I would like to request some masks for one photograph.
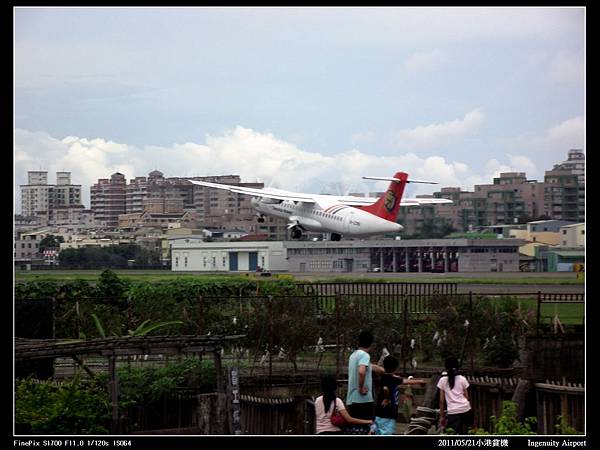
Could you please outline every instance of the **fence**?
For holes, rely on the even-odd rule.
[[[363,295],[371,296],[378,295],[402,295],[421,296],[428,297],[434,295],[451,295],[457,292],[458,283],[422,283],[400,282],[378,282],[374,283],[360,282],[349,283],[347,282],[329,282],[324,283],[300,283],[296,285],[307,295],[312,296],[331,296],[336,294]]]
[[[241,410],[240,413],[242,434],[261,435],[304,434],[304,399],[300,397],[276,398],[272,398],[244,395],[240,395],[240,401]]]
[[[462,324],[467,317],[470,330],[481,324],[481,315],[473,316],[474,306],[491,304],[495,297],[456,293],[456,283],[316,283],[312,284],[299,284],[296,294],[269,296],[228,294],[224,296],[198,296],[191,298],[165,298],[157,296],[134,302],[124,299],[87,297],[43,299],[17,299],[15,323],[23,327],[35,328],[31,310],[40,307],[45,315],[52,314],[53,318],[43,323],[53,325],[52,336],[58,338],[76,338],[82,333],[89,337],[97,336],[98,332],[91,317],[92,312],[96,314],[107,332],[127,333],[127,329],[133,330],[144,320],[182,320],[182,326],[170,327],[165,331],[186,334],[223,334],[236,333],[248,335],[242,344],[250,364],[259,371],[268,368],[268,376],[272,375],[274,362],[280,369],[283,363],[292,365],[295,372],[304,366],[319,369],[325,364],[334,365],[337,377],[345,364],[346,354],[355,344],[355,337],[366,324],[377,331],[377,354],[385,346],[389,351],[400,355],[404,372],[417,350],[425,359],[433,357],[437,349],[432,347],[431,338],[436,331],[430,327],[439,312],[449,308],[459,308],[461,323],[453,329],[454,347],[461,349],[461,359],[473,361],[473,355],[480,351],[481,344],[473,334],[467,335]],[[553,303],[561,308],[584,303],[583,294],[545,294],[537,293],[537,333],[542,327],[542,306]],[[527,296],[533,320],[536,294],[520,294],[519,298]],[[35,329],[17,331],[16,336],[31,336]],[[535,331],[532,322],[528,332]]]
[[[471,386],[469,391],[475,418],[474,426],[492,432],[491,416],[499,418],[502,412],[502,402],[508,400],[519,401],[520,414],[527,417],[532,410],[537,420],[537,434],[559,434],[559,430],[555,428],[560,414],[569,425],[579,431],[583,431],[585,424],[585,411],[584,398],[585,388],[583,384],[569,383],[565,381],[558,382],[534,383],[529,396],[519,396],[519,400],[515,394],[522,379],[518,378],[476,377],[467,377]],[[533,408],[532,402],[536,402]]]
[[[552,382],[548,381],[545,383],[536,383],[535,386],[537,407],[538,425],[538,434],[556,434],[558,431],[555,426],[559,415],[572,427],[579,431],[585,431],[585,389],[583,384],[579,384],[562,382]]]
[[[506,378],[486,377],[467,377],[471,386],[469,390],[471,404],[474,412],[475,421],[473,426],[491,431],[491,427],[490,416],[499,417],[502,411],[502,402],[505,400],[511,400],[519,380],[515,378]]]

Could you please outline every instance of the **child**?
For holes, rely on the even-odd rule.
[[[395,433],[396,423],[398,415],[399,393],[399,385],[404,384],[417,384],[424,381],[411,378],[405,380],[400,376],[393,374],[398,367],[399,363],[398,359],[390,355],[384,357],[383,364],[385,372],[382,376],[381,381],[381,386],[379,393],[375,411],[375,422],[377,429],[376,434],[381,435],[391,435]]]
[[[474,418],[473,411],[470,402],[468,391],[469,383],[465,377],[457,373],[459,363],[456,357],[450,356],[445,361],[445,367],[447,371],[440,379],[437,385],[440,391],[440,428],[451,428],[458,434],[467,434],[469,429],[473,426]],[[447,406],[447,420],[444,415],[445,406]]]

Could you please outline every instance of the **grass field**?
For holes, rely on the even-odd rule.
[[[459,275],[445,276],[441,274],[432,278],[409,276],[403,277],[402,274],[396,274],[392,277],[379,277],[375,274],[341,276],[337,274],[326,276],[319,274],[312,275],[308,274],[274,274],[270,277],[263,277],[255,273],[238,273],[234,274],[224,273],[189,273],[173,272],[169,270],[113,270],[116,274],[125,279],[144,281],[159,281],[177,279],[215,279],[248,278],[265,279],[274,278],[295,279],[299,281],[350,282],[419,282],[429,283],[450,282],[462,284],[530,285],[544,284],[549,285],[583,285],[585,280],[574,277],[551,277],[530,275],[524,276],[494,277],[484,274],[477,276],[463,277]],[[51,270],[47,271],[15,271],[15,282],[62,280],[66,281],[78,279],[96,281],[103,270]]]
[[[547,324],[551,323],[553,318],[557,315],[562,324],[583,324],[585,312],[585,303],[542,303],[541,316],[542,323]],[[532,298],[530,299],[519,299],[522,309],[526,311],[531,310],[535,316],[537,312],[537,300]]]

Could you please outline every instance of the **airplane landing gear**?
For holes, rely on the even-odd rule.
[[[265,221],[265,217],[262,215],[257,215],[257,222],[260,223],[264,223]]]
[[[333,241],[340,241],[341,239],[341,235],[337,233],[331,233],[330,240]]]
[[[296,227],[295,227],[291,229],[291,238],[294,239],[300,239],[302,236],[302,231],[300,228]]]

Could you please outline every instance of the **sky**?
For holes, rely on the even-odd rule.
[[[72,171],[72,183],[82,184],[82,201],[89,208],[89,187],[118,170],[130,179],[158,169],[168,176],[242,175],[242,180],[295,191],[340,194],[381,190],[386,183],[361,180],[362,176],[390,176],[402,170],[414,179],[437,181],[440,185],[410,185],[406,195],[430,193],[446,185],[472,191],[475,184],[491,183],[494,176],[507,171],[526,172],[529,179],[543,179],[544,171],[566,158],[569,148],[585,148],[585,8],[447,8],[365,7],[133,8],[29,8],[14,8],[14,134],[15,212],[20,212],[20,185],[27,183],[27,170],[48,170],[49,183],[55,183],[55,171]]]

